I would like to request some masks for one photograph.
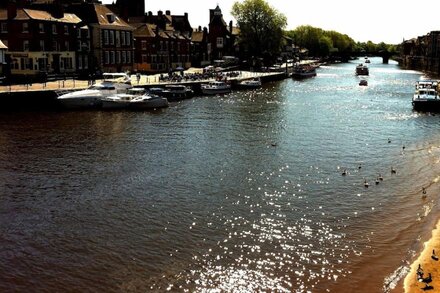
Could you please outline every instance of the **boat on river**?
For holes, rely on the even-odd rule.
[[[168,85],[164,87],[151,88],[149,89],[149,93],[163,97],[167,98],[169,102],[179,101],[179,100],[191,98],[194,94],[194,92],[190,87],[183,85]]]
[[[291,75],[291,77],[295,78],[296,79],[302,79],[307,78],[314,77],[317,75],[316,71],[316,67],[312,65],[307,64],[305,65],[299,65],[295,66]]]
[[[357,65],[356,68],[356,75],[369,75],[369,70],[368,66],[365,65],[361,63],[362,64]]]
[[[261,87],[262,85],[261,79],[259,77],[255,77],[255,78],[249,80],[245,80],[241,81],[238,85],[239,88],[244,89],[256,89]]]
[[[359,86],[368,86],[368,81],[364,79],[362,79],[361,81],[360,79]]]
[[[128,89],[125,93],[121,93],[101,98],[102,104],[102,108],[105,109],[121,109],[128,108],[132,100],[137,97],[145,94],[145,89],[141,88],[130,88],[132,89]]]
[[[417,81],[415,88],[415,92],[412,101],[413,109],[415,110],[436,112],[440,111],[439,81],[429,80],[425,80],[423,81]]]
[[[58,103],[64,108],[71,109],[92,108],[101,107],[103,98],[125,92],[132,87],[130,79],[127,74],[121,73],[104,73],[104,80],[89,87],[88,89],[62,94],[57,99]]]
[[[213,81],[207,84],[202,84],[201,86],[201,90],[203,94],[210,95],[222,94],[226,94],[231,92],[231,85],[226,83],[222,81]]]
[[[136,110],[144,110],[161,108],[168,107],[169,105],[167,98],[149,94],[145,94],[140,96],[137,96],[130,100],[129,105],[129,109]]]

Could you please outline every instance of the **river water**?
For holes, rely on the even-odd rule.
[[[359,78],[353,74],[357,62],[320,67],[316,78],[299,81],[289,79],[264,85],[263,89],[251,92],[236,92],[225,96],[192,98],[156,112],[22,112],[0,113],[0,291],[42,291],[163,292],[250,292],[254,291],[303,292],[380,292],[394,287],[429,233],[436,219],[440,149],[439,116],[412,112],[411,101],[415,81],[423,77],[420,72],[402,70],[396,64],[382,65],[380,58],[372,58],[368,87],[358,87]],[[427,200],[420,197],[423,185],[428,190]],[[385,178],[378,186],[374,182],[379,173]],[[370,183],[369,189],[363,186],[364,179]],[[391,175],[391,166],[398,171]],[[340,175],[345,168],[348,175]]]

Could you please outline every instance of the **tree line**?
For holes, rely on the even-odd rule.
[[[262,57],[266,59],[276,58],[285,44],[284,36],[291,38],[296,46],[307,49],[309,52],[308,56],[328,58],[336,58],[347,59],[353,56],[368,55],[376,55],[384,52],[394,54],[398,53],[398,46],[382,43],[376,44],[370,41],[366,42],[356,42],[349,36],[332,30],[328,31],[308,25],[300,26],[293,30],[286,31],[287,21],[286,16],[272,7],[265,0],[246,0],[242,2],[235,2],[232,9],[232,14],[237,21],[240,31],[240,45],[248,57]]]

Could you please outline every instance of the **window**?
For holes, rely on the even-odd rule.
[[[126,44],[126,37],[125,32],[122,32],[121,35],[121,40],[122,46],[125,46]]]
[[[44,24],[43,23],[39,23],[39,33],[44,33],[45,32],[44,29]]]
[[[7,33],[8,31],[7,27],[7,23],[5,22],[3,23],[1,23],[1,32],[3,33]]]
[[[120,47],[120,31],[116,31],[116,46],[119,47]]]
[[[78,67],[78,69],[82,69],[83,65],[82,64],[82,57],[81,55],[78,59],[77,69]]]
[[[130,46],[131,44],[131,39],[130,32],[126,32],[126,42],[127,46]]]
[[[57,41],[53,41],[52,46],[52,50],[55,51],[59,51],[59,46]]]
[[[129,52],[127,52],[127,63],[130,64],[131,64],[131,51]]]
[[[26,22],[25,21],[22,25],[22,32],[24,33],[28,33],[29,32],[28,27],[28,23]]]
[[[141,57],[141,63],[148,63],[147,60],[147,55],[146,54],[142,54]]]
[[[53,34],[57,34],[57,28],[55,24],[52,24],[52,32]]]
[[[69,29],[67,25],[64,25],[64,34],[67,35],[69,34]]]
[[[119,50],[116,55],[116,64],[119,64],[121,61],[121,53]]]
[[[177,52],[180,52],[181,50],[181,45],[179,41],[177,44]]]
[[[88,69],[88,56],[84,56],[84,64],[83,65],[84,69]]]
[[[40,47],[40,51],[45,51],[45,44],[44,40],[40,40],[39,43]]]
[[[110,45],[114,45],[115,42],[114,37],[114,31],[110,31]]]
[[[218,37],[216,41],[217,48],[223,48],[223,38],[219,37]]]
[[[104,64],[108,64],[109,62],[109,53],[110,52],[106,51],[104,53]]]
[[[23,51],[29,51],[29,41],[28,40],[24,40],[23,43]]]
[[[116,52],[112,51],[110,53],[110,62],[111,64],[115,64],[115,53]]]
[[[122,63],[125,64],[126,62],[126,51],[123,51],[122,54]]]
[[[104,30],[104,44],[107,45],[109,44],[109,37],[108,30]]]
[[[141,49],[143,50],[147,50],[147,41],[146,40],[142,40],[141,43]]]
[[[81,29],[77,29],[77,38],[81,38]]]
[[[77,51],[81,51],[82,49],[82,43],[79,39],[77,42]]]
[[[64,44],[65,51],[70,51],[70,48],[69,41],[65,41]]]
[[[160,51],[164,50],[163,49],[163,41],[160,41],[160,45],[159,48],[160,46]]]

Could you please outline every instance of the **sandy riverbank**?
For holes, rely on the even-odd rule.
[[[432,233],[431,239],[424,243],[424,247],[423,250],[419,256],[412,264],[409,272],[404,281],[404,289],[406,293],[419,292],[425,291],[438,292],[440,289],[440,260],[433,259],[433,250],[435,250],[436,256],[440,257],[440,221],[438,221],[436,226]],[[420,265],[423,272],[423,277],[427,282],[419,281],[417,272]],[[432,277],[432,281],[429,283],[429,272]]]

